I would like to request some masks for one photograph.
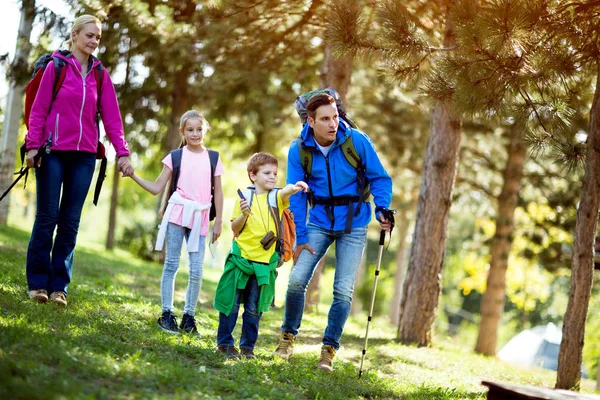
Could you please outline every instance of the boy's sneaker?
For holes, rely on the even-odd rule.
[[[179,327],[183,332],[190,334],[198,335],[199,337],[199,333],[197,329],[194,316],[187,314],[183,314],[181,323]]]
[[[46,290],[44,289],[39,289],[37,290],[30,290],[29,293],[29,297],[34,300],[40,303],[46,303],[48,300],[48,295]]]
[[[336,350],[332,346],[328,345],[323,345],[321,349],[321,353],[320,358],[317,365],[319,369],[329,372],[333,371],[332,363],[335,356]]]
[[[236,347],[234,346],[217,346],[217,351],[225,355],[229,358],[233,358],[236,359],[240,357],[240,353]]]
[[[256,355],[254,354],[252,349],[245,348],[241,348],[241,354],[244,358],[249,359],[256,359]]]
[[[67,301],[65,293],[61,291],[59,291],[51,293],[50,297],[50,301],[58,305],[65,306],[67,306]]]
[[[165,311],[157,321],[160,328],[164,331],[171,334],[178,334],[179,331],[176,318],[173,313],[169,311]]]
[[[274,353],[274,355],[282,358],[286,360],[290,358],[293,354],[293,349],[294,345],[295,337],[292,333],[282,332],[280,337],[279,344],[277,348]]]

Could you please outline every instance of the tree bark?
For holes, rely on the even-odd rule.
[[[491,258],[486,289],[481,302],[481,317],[478,336],[475,351],[487,356],[496,356],[498,326],[504,309],[506,286],[506,274],[509,256],[513,240],[514,218],[514,213],[517,205],[524,165],[526,157],[526,145],[518,132],[512,132],[512,137],[507,149],[508,158],[503,175],[503,186],[498,201],[498,213],[496,221],[496,231],[491,246]]]
[[[390,320],[393,326],[398,326],[400,315],[400,303],[402,298],[403,288],[403,284],[405,279],[408,262],[406,257],[407,253],[406,238],[409,227],[409,222],[406,214],[406,210],[400,210],[396,217],[396,226],[398,226],[398,235],[399,245],[396,254],[396,270],[394,278],[394,294],[391,302],[389,314]]]
[[[324,55],[324,60],[321,69],[320,83],[322,87],[333,87],[340,95],[347,111],[347,95],[350,85],[353,60],[352,54],[340,59],[334,58],[328,46],[325,46]],[[316,269],[307,289],[306,295],[305,308],[308,313],[317,307],[319,300],[319,286],[321,275],[324,269],[325,256]]]
[[[556,388],[579,390],[581,375],[582,351],[584,343],[585,326],[592,286],[594,266],[593,260],[600,196],[600,66],[598,66],[597,77],[594,99],[590,113],[590,127],[587,142],[588,149],[580,203],[577,213],[576,229],[571,270],[571,281],[568,304],[564,319],[558,363]]]
[[[110,204],[109,219],[108,232],[107,230],[106,249],[110,250],[114,249],[114,245],[116,225],[116,219],[118,203],[118,196],[119,180],[120,178],[118,168],[118,164],[115,159],[115,162],[113,172],[111,200]]]
[[[4,121],[0,143],[0,188],[4,190],[9,187],[14,178],[13,174],[17,153],[18,134],[23,108],[23,99],[26,83],[25,75],[29,72],[28,59],[31,49],[30,38],[35,17],[35,0],[21,0],[21,15],[14,58],[10,68],[11,74]],[[11,195],[7,195],[0,204],[0,224],[7,223]]]

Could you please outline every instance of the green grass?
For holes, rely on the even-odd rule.
[[[315,370],[328,304],[321,304],[319,313],[305,316],[294,356],[289,362],[271,358],[284,312],[280,306],[264,314],[256,350],[257,360],[230,361],[214,351],[218,317],[211,304],[220,270],[206,267],[197,319],[202,338],[168,335],[157,328],[156,320],[160,312],[159,284],[162,267],[158,264],[139,261],[123,251],[107,252],[97,246],[80,243],[77,250],[68,307],[64,309],[51,304],[35,304],[26,295],[25,262],[28,232],[2,226],[0,232],[0,398],[49,399],[136,398],[311,399],[396,398],[409,399],[484,399],[487,391],[479,382],[486,380],[551,387],[555,381],[555,372],[537,369],[522,369],[472,354],[467,344],[443,339],[433,348],[406,347],[393,342],[394,330],[383,317],[375,318],[371,325],[363,376],[358,379],[366,316],[350,317],[332,375]],[[183,266],[177,278],[175,307],[181,313],[188,270]],[[278,283],[277,304],[281,305],[287,272],[283,270]],[[331,287],[331,276],[324,276],[323,289]],[[587,380],[583,386],[588,392],[594,383]]]

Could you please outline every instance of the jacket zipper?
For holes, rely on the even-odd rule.
[[[55,136],[54,143],[57,144],[58,144],[59,132],[59,113],[56,114],[55,125]]]
[[[82,116],[85,103],[86,93],[86,85],[85,80],[87,76],[87,70],[85,74],[77,68],[77,65],[76,65],[73,60],[73,63],[77,71],[79,71],[80,75],[82,78],[83,94],[82,103],[80,111],[79,121],[80,129],[80,133],[77,148],[78,152],[80,149],[80,145],[82,138],[83,131],[82,122]]]
[[[333,199],[333,194],[331,178],[329,159],[329,155],[330,154],[332,149],[330,149],[330,151],[328,155],[325,157],[327,173],[328,181],[328,186],[330,198]],[[334,211],[335,209],[333,205],[331,207],[332,218],[331,223],[331,228],[329,228],[333,231],[334,230],[335,220],[335,213]],[[325,208],[327,207],[326,205]]]

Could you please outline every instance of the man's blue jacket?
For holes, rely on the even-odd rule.
[[[298,140],[309,151],[313,154],[312,167],[308,184],[316,199],[328,199],[335,197],[357,196],[357,173],[355,169],[347,160],[342,151],[341,144],[351,135],[356,150],[366,171],[366,175],[373,195],[375,206],[389,208],[392,195],[392,180],[384,168],[375,150],[372,142],[366,134],[356,129],[351,128],[346,122],[340,119],[337,136],[326,158],[318,148],[313,135],[313,130],[307,122],[299,137],[291,143],[288,155],[287,183],[295,183],[306,178],[303,169],[298,146]],[[333,206],[333,221],[327,215],[324,204],[316,204],[309,210],[308,221],[325,229],[336,231],[345,229],[348,205]],[[296,226],[297,245],[306,244],[308,240],[306,227],[307,203],[307,194],[302,191],[290,197],[290,208],[294,215]],[[352,228],[366,226],[371,220],[371,203],[362,204],[358,215],[354,216],[352,222]],[[354,203],[355,211],[359,203]]]

